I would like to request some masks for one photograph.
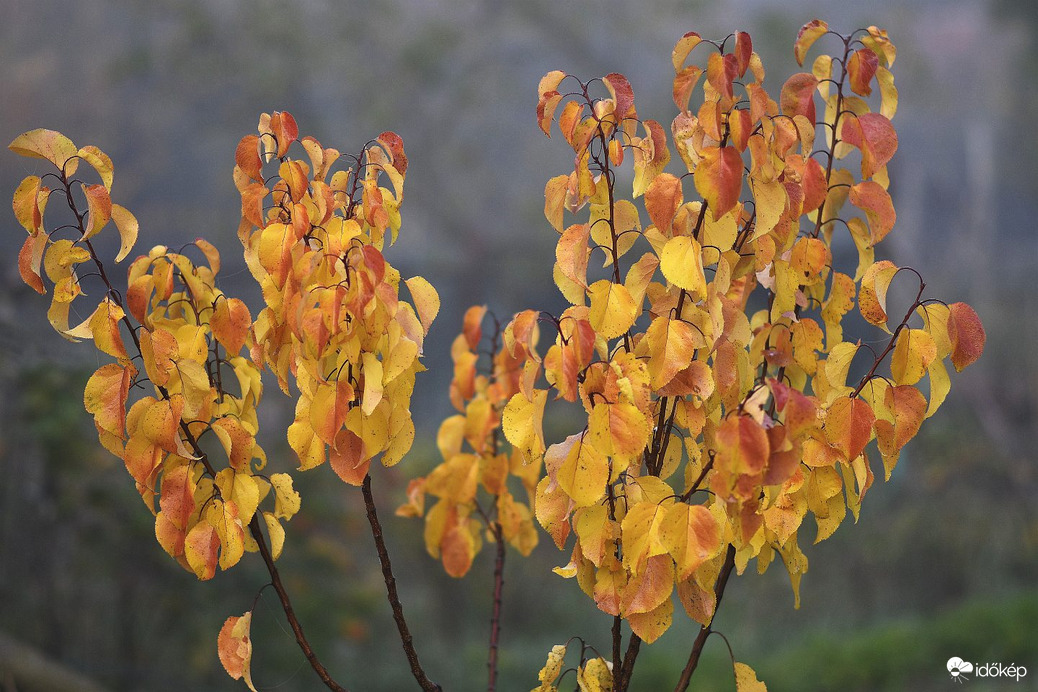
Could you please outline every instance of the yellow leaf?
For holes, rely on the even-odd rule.
[[[649,348],[648,368],[652,389],[659,389],[669,383],[677,373],[689,366],[697,348],[704,345],[703,336],[685,321],[671,319],[666,316],[661,316],[653,320],[644,336]]]
[[[547,658],[546,663],[538,673],[538,679],[543,685],[554,682],[558,677],[561,671],[567,648],[567,645],[554,645]]]
[[[432,323],[440,310],[440,299],[432,284],[422,277],[416,276],[405,281],[424,331],[427,335]]]
[[[79,160],[77,147],[66,137],[59,132],[40,128],[29,131],[17,137],[9,146],[13,152],[22,156],[45,159],[51,162],[67,177],[75,173],[77,169]]]
[[[734,665],[734,669],[736,681],[736,692],[767,692],[766,685],[758,679],[755,672],[747,665],[737,661]]]
[[[807,52],[816,40],[828,31],[828,26],[826,22],[818,19],[814,19],[801,27],[794,45],[794,53],[798,64],[802,66]]]
[[[285,531],[280,522],[273,513],[265,511],[262,515],[267,526],[270,543],[271,556],[275,561],[279,558],[283,549],[285,538]]]
[[[669,597],[651,611],[644,613],[631,614],[627,619],[632,631],[640,637],[645,643],[650,644],[660,637],[671,626],[673,614],[673,601]]]
[[[110,157],[97,147],[93,145],[89,145],[79,149],[77,153],[78,157],[93,167],[100,177],[105,188],[110,190],[112,186],[114,173],[114,168]]]
[[[580,692],[608,692],[612,690],[613,678],[610,666],[602,657],[596,657],[587,661],[577,674],[577,681]]]
[[[120,250],[115,259],[117,263],[122,261],[130,252],[138,237],[139,227],[137,219],[130,211],[118,204],[113,204],[111,211],[112,218],[115,223],[120,236],[121,242]]]
[[[640,312],[640,307],[634,300],[625,286],[621,284],[615,284],[605,278],[591,285],[588,289],[590,299],[589,320],[595,331],[606,339],[613,339],[626,333],[634,324]]]
[[[702,249],[698,241],[688,236],[678,236],[667,241],[660,255],[660,269],[667,280],[672,284],[690,292],[694,299],[701,299],[706,297],[706,280],[703,266]]]
[[[889,286],[898,269],[894,264],[889,261],[884,260],[875,263],[866,270],[862,278],[859,293],[859,309],[863,317],[871,323],[881,327],[889,333],[889,329],[887,326],[886,299]]]
[[[226,468],[217,473],[215,482],[220,491],[223,498],[232,501],[237,507],[238,517],[243,525],[247,525],[251,520],[257,509],[260,501],[260,479],[245,472],[239,472],[232,468]]]
[[[926,330],[905,328],[899,336],[891,357],[891,371],[895,383],[901,385],[914,385],[920,380],[936,357],[937,347],[934,340]]]
[[[299,493],[293,489],[292,477],[285,473],[275,473],[270,476],[270,481],[275,493],[275,509],[274,516],[278,519],[289,519],[300,510],[301,500]]]
[[[557,479],[560,487],[571,498],[577,506],[585,507],[597,503],[605,494],[609,476],[609,460],[584,439],[572,446],[557,474]]]
[[[541,457],[546,450],[543,435],[543,417],[547,396],[547,390],[533,389],[534,397],[532,401],[520,392],[513,395],[506,406],[502,416],[502,429],[508,441],[521,450],[526,460],[531,461]]]
[[[667,549],[660,542],[660,527],[669,508],[676,501],[672,498],[657,501],[652,499],[635,503],[629,508],[621,526],[621,535],[624,549],[623,560],[624,567],[631,573],[636,573],[641,570],[649,557],[666,553]]]
[[[677,568],[677,580],[683,581],[689,578],[702,563],[717,555],[721,548],[721,534],[716,519],[704,505],[689,505],[680,501],[669,508],[660,525],[660,541],[674,560]]]

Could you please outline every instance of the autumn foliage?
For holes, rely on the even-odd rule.
[[[486,543],[495,545],[495,589],[489,650],[490,690],[495,682],[506,544],[526,556],[538,542],[538,523],[563,554],[555,573],[576,583],[610,619],[608,646],[591,647],[560,644],[549,653],[536,690],[555,690],[570,671],[582,690],[627,690],[640,648],[663,635],[676,617],[689,617],[701,626],[676,689],[686,690],[730,577],[777,564],[788,573],[796,600],[809,561],[801,546],[828,538],[849,515],[855,520],[879,470],[889,479],[902,449],[949,394],[948,360],[957,372],[980,357],[986,337],[970,306],[927,298],[917,270],[876,259],[876,247],[896,225],[887,167],[897,150],[894,44],[875,26],[843,37],[817,19],[803,26],[793,48],[799,64],[817,52],[809,70],[787,78],[774,99],[764,88],[764,67],[745,32],[715,42],[687,32],[673,48],[673,99],[678,112],[669,127],[638,115],[632,85],[617,72],[586,82],[558,70],[539,83],[536,123],[548,136],[558,133],[574,152],[574,168],[547,180],[543,213],[558,236],[552,276],[570,306],[558,315],[525,309],[503,324],[483,306],[470,307],[452,347],[450,399],[458,412],[441,423],[436,441],[443,463],[410,483],[397,515],[423,519],[426,548],[451,576],[464,577]],[[302,507],[292,478],[326,463],[346,484],[360,486],[408,663],[421,689],[440,689],[425,674],[409,635],[371,494],[372,460],[391,467],[404,459],[416,434],[410,404],[425,339],[440,307],[436,290],[422,277],[403,278],[383,254],[398,239],[407,159],[400,136],[388,131],[346,156],[300,134],[291,114],[271,113],[236,147],[234,181],[241,195],[240,241],[265,303],[254,310],[217,288],[220,254],[205,239],[178,253],[160,245],[129,263],[126,285],[113,283],[91,240],[113,224],[122,241],[115,263],[128,257],[140,233],[133,214],[112,201],[113,165],[105,153],[48,130],[27,131],[10,149],[53,164],[43,176],[28,176],[14,193],[14,214],[29,233],[17,260],[24,282],[52,298],[48,320],[68,340],[89,340],[111,359],[91,376],[83,397],[103,445],[122,459],[154,521],[160,547],[201,580],[234,566],[247,551],[261,554],[302,651],[328,688],[341,690],[310,649],[276,570],[289,521]],[[266,368],[296,405],[286,439],[297,457],[297,471],[268,473],[257,421]],[[219,657],[228,673],[252,689],[250,612],[227,619],[218,636]],[[543,417],[559,398],[582,411],[567,437],[546,440]],[[84,322],[70,326],[70,309],[88,279],[104,286]],[[849,336],[844,322],[854,314],[885,334],[878,349]],[[913,302],[888,314],[887,294],[893,281],[917,288]],[[71,209],[73,223],[47,226],[44,213],[54,193]],[[733,661],[738,690],[765,689],[748,665]],[[856,249],[857,266],[836,266],[835,248]],[[831,55],[812,48],[822,38]]]

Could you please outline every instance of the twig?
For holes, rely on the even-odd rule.
[[[382,528],[378,519],[371,489],[371,478],[369,473],[363,480],[362,491],[365,503],[367,517],[370,524],[380,562],[387,591],[387,595],[400,636],[404,651],[410,665],[412,674],[424,692],[442,692],[442,687],[431,681],[422,667],[413,644],[413,638],[407,625],[399,598],[389,556],[384,539]]]

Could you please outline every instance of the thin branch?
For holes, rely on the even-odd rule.
[[[382,528],[377,515],[371,488],[371,478],[369,473],[364,479],[362,489],[366,510],[379,558],[387,591],[387,595],[400,636],[402,645],[410,666],[412,674],[424,692],[442,692],[442,687],[431,681],[422,667],[413,644],[413,638],[407,625],[399,598],[389,556],[384,539]]]
[[[612,688],[613,692],[622,692],[622,685],[619,673],[622,667],[621,650],[621,626],[622,618],[618,613],[613,619],[612,632],[612,660],[613,664],[612,669],[614,671]]]
[[[260,528],[258,512],[253,517],[249,525],[250,532],[259,547],[259,551],[271,577],[271,583],[277,593],[289,623],[296,638],[297,643],[317,675],[328,688],[336,692],[347,692],[347,690],[332,679],[328,672],[315,655],[304,633],[291,605],[288,594],[281,580],[272,556]]]
[[[687,663],[675,688],[675,692],[685,692],[688,688],[691,677],[698,665],[703,648],[711,631],[711,625],[702,625],[699,633],[695,641]],[[735,557],[735,549],[733,545],[729,544],[724,563],[720,571],[715,587],[715,607],[714,612],[715,616],[720,604],[727,582],[734,567]]]
[[[504,580],[504,568],[506,553],[506,548],[503,538],[503,531],[500,523],[495,522],[491,527],[496,543],[496,552],[494,576],[493,604],[492,611],[490,638],[488,654],[488,681],[487,692],[496,692],[497,665]]]
[[[629,686],[633,672],[634,665],[639,652],[642,641],[639,636],[632,632],[627,650],[624,656],[619,675],[620,683],[620,692],[626,692]]]

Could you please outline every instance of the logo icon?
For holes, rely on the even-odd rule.
[[[952,679],[958,682],[969,679],[965,674],[974,672],[974,668],[973,664],[958,657],[951,657],[947,663],[947,669]]]

